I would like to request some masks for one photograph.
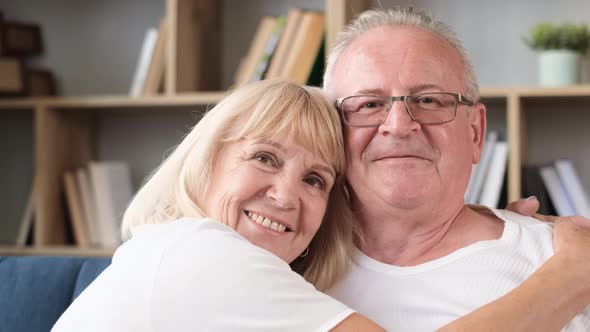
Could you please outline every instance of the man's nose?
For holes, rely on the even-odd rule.
[[[271,200],[272,204],[281,209],[289,210],[294,209],[298,207],[300,202],[300,196],[295,183],[291,180],[279,178],[268,188],[267,193],[267,197]]]
[[[394,101],[388,113],[384,123],[379,126],[379,132],[383,134],[390,134],[398,136],[405,136],[414,131],[420,128],[420,124],[412,119],[404,101]]]

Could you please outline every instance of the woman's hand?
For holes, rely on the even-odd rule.
[[[567,269],[574,273],[574,277],[579,278],[580,285],[587,286],[582,290],[590,302],[590,282],[587,281],[590,279],[590,220],[579,216],[568,216],[566,217],[551,217],[554,224],[553,242],[556,253],[555,255],[561,258],[565,263]]]
[[[533,217],[545,222],[552,222],[554,225],[553,242],[556,255],[568,271],[572,273],[572,277],[579,278],[580,286],[586,285],[585,289],[580,290],[590,302],[590,283],[586,281],[590,279],[590,219],[580,216],[552,216],[537,214],[539,203],[535,196],[509,203],[506,209],[520,214]]]
[[[527,216],[536,217],[536,213],[540,206],[539,202],[535,196],[530,197],[525,199],[520,199],[516,201],[512,202],[507,205],[506,210],[514,212]],[[539,220],[545,221],[543,218]],[[543,216],[542,214],[538,216]]]

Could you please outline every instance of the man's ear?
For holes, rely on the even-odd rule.
[[[487,121],[486,118],[486,106],[482,103],[479,102],[472,106],[471,107],[471,111],[469,115],[470,136],[472,147],[472,162],[475,163],[479,162],[481,155],[485,138]]]

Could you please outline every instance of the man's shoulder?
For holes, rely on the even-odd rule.
[[[505,222],[515,224],[521,228],[526,229],[533,231],[546,232],[552,232],[553,224],[541,221],[533,217],[527,216],[522,215],[508,210],[500,209],[490,209],[496,216]]]

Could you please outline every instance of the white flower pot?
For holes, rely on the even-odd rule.
[[[579,69],[579,63],[580,55],[576,52],[569,50],[548,50],[539,53],[539,83],[543,86],[557,86],[572,85],[578,83]]]

